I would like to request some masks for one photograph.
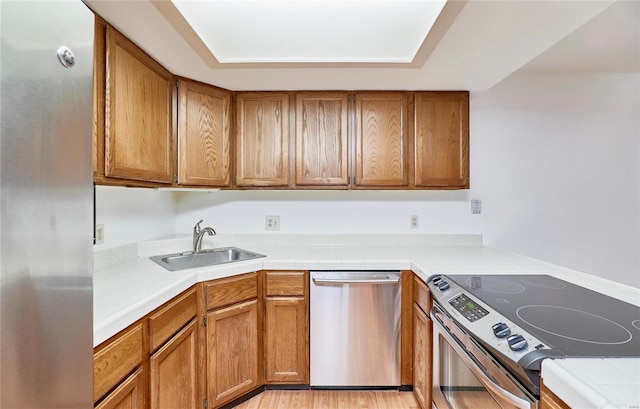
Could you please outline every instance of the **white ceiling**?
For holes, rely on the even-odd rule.
[[[148,1],[84,0],[91,8],[131,39],[174,74],[233,90],[320,90],[324,89],[395,90],[469,90],[474,95],[484,92],[519,69],[541,72],[567,70],[582,71],[595,70],[640,72],[637,66],[640,1],[618,2],[611,7],[612,1],[449,1],[421,48],[415,62],[409,65],[371,64],[342,65],[334,64],[220,64],[179,14],[168,0]],[[582,47],[578,57],[572,58],[573,48]],[[594,53],[615,55],[615,57],[593,57]],[[586,23],[593,19],[593,29]],[[609,63],[597,65],[598,60]]]
[[[218,62],[225,63],[391,63],[408,63],[412,62],[447,0],[210,0],[206,1],[188,0],[170,0],[173,5],[202,40]]]

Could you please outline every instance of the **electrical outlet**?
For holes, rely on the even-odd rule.
[[[271,215],[267,215],[266,217],[265,215],[265,230],[270,231],[279,231],[280,229],[280,216]]]
[[[417,229],[419,226],[419,219],[418,215],[411,215],[410,218],[410,228],[413,229]]]
[[[100,224],[96,225],[96,244],[104,244],[104,226],[103,224]]]
[[[471,199],[471,213],[474,214],[481,214],[481,200],[479,199]]]

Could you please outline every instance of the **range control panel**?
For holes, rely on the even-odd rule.
[[[443,311],[462,327],[466,333],[478,340],[482,340],[487,345],[514,362],[518,362],[523,356],[534,350],[551,349],[534,336],[510,321],[499,312],[466,291],[449,277],[443,275],[439,275],[431,278],[427,283],[435,302],[442,306]]]
[[[471,322],[479,320],[490,313],[485,309],[476,303],[465,294],[462,293],[450,300],[449,303],[452,307],[462,314],[465,318]]]

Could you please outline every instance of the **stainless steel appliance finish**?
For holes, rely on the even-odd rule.
[[[540,373],[542,360],[549,358],[586,357],[640,357],[640,339],[637,335],[637,324],[640,320],[640,309],[636,306],[549,275],[494,275],[490,274],[472,275],[458,274],[433,276],[427,281],[435,302],[431,314],[434,331],[434,402],[440,408],[468,407],[459,404],[462,396],[475,396],[483,400],[481,407],[519,408],[532,408],[537,406],[540,393]]]
[[[92,93],[94,16],[81,1],[2,1],[0,5],[1,74],[0,83],[0,159],[0,408],[93,408],[92,379],[92,208]],[[61,48],[62,61],[57,55]]]
[[[353,387],[400,387],[400,324],[401,302],[401,276],[399,272],[337,272],[315,271],[311,273],[310,300],[310,383],[312,387],[340,388]]]
[[[434,304],[431,314],[433,321],[433,401],[438,409],[451,409],[473,407],[481,407],[485,409],[501,408],[528,409],[537,408],[538,404],[537,398],[530,393],[490,354],[461,328],[442,310],[438,304]],[[474,403],[469,407],[469,401]]]

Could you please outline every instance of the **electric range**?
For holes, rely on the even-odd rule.
[[[434,299],[433,319],[439,313],[447,315],[464,334],[480,344],[535,395],[539,395],[539,374],[542,360],[549,358],[588,357],[640,357],[640,307],[622,301],[548,275],[440,275],[429,278],[428,283]]]

